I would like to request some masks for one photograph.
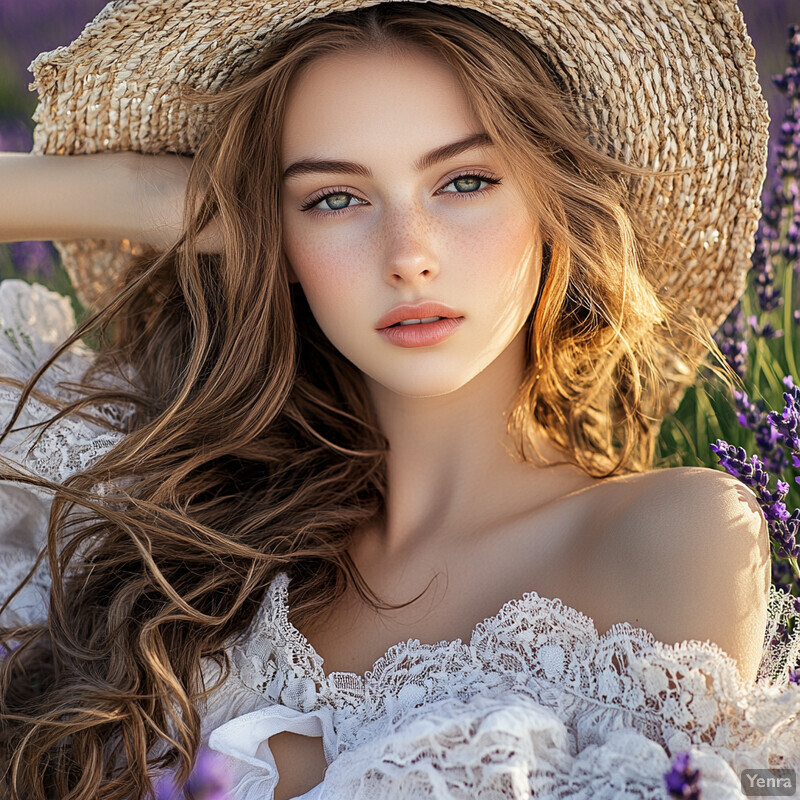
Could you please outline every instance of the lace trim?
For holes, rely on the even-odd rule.
[[[670,770],[670,759],[665,750],[633,728],[610,729],[603,741],[578,751],[570,732],[558,714],[527,697],[511,691],[490,696],[476,696],[466,702],[451,698],[413,711],[395,724],[383,719],[372,725],[362,745],[339,755],[330,765],[320,786],[319,800],[347,797],[353,800],[400,800],[411,797],[433,797],[451,800],[467,798],[504,798],[508,800],[528,800],[533,797],[549,800],[653,800],[668,797],[663,776]],[[725,757],[694,746],[690,750],[692,768],[700,769],[703,798],[743,798],[738,774]]]
[[[511,688],[557,710],[560,717],[572,720],[578,748],[595,741],[598,730],[609,725],[633,726],[652,740],[675,749],[693,742],[719,746],[734,740],[766,748],[770,737],[777,740],[800,712],[800,692],[788,683],[788,675],[770,677],[800,650],[800,636],[778,647],[770,643],[775,629],[797,615],[793,599],[773,586],[770,590],[770,618],[759,677],[754,685],[743,684],[735,661],[713,642],[686,642],[671,646],[658,641],[648,631],[620,622],[601,636],[590,618],[574,608],[531,592],[504,604],[499,612],[476,626],[467,645],[459,639],[429,645],[413,639],[393,645],[364,676],[346,672],[324,673],[324,661],[288,619],[288,573],[280,572],[271,583],[260,614],[243,641],[232,647],[232,660],[240,681],[253,691],[299,711],[312,711],[326,705],[332,709],[342,752],[358,744],[365,725],[384,716],[398,720],[411,709],[450,697],[465,699]]]
[[[93,406],[89,410],[97,422],[72,415],[57,421],[42,432],[43,423],[54,415],[58,408],[35,397],[29,397],[12,429],[0,445],[0,460],[10,467],[60,483],[72,474],[84,470],[120,442],[133,407],[113,404]],[[13,279],[0,280],[0,375],[25,382],[76,326],[69,299],[40,285]],[[4,601],[29,571],[45,542],[51,495],[45,489],[8,482],[0,482],[0,601]],[[36,388],[60,402],[74,399],[73,392],[59,383],[80,381],[94,356],[93,351],[78,341],[44,373]],[[39,566],[33,579],[17,596],[3,614],[3,625],[32,624],[46,618],[50,578],[46,561]],[[0,383],[0,426],[4,428],[18,402],[21,389]],[[95,488],[101,495],[105,488],[101,485]]]

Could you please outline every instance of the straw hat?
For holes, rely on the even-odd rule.
[[[753,48],[734,0],[451,0],[452,5],[478,10],[521,32],[548,56],[575,97],[576,109],[591,130],[603,131],[625,159],[636,164],[660,169],[687,168],[687,174],[658,185],[641,179],[631,183],[631,209],[637,209],[660,242],[678,241],[680,266],[653,278],[673,296],[695,306],[712,329],[720,324],[743,291],[760,210],[760,193],[767,157],[768,116],[755,69]],[[74,154],[116,150],[194,153],[210,120],[210,111],[182,105],[177,90],[182,84],[211,91],[228,85],[251,66],[261,52],[281,32],[327,14],[373,5],[377,0],[117,0],[108,4],[70,45],[39,55],[30,66],[39,95],[33,153]],[[82,303],[91,305],[137,246],[135,242],[78,240],[56,244]]]

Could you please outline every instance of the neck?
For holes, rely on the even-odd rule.
[[[516,456],[506,429],[508,414],[523,376],[524,362],[524,331],[521,331],[504,352],[485,369],[458,390],[434,397],[408,397],[392,391],[371,379],[367,380],[381,427],[390,444],[387,467],[388,487],[385,522],[379,535],[381,549],[386,556],[392,556],[438,537],[461,536],[469,529],[480,530],[520,511],[521,504],[531,507],[553,494],[552,479],[537,480],[537,474],[543,475],[541,468]],[[563,455],[542,435],[535,443],[548,458],[558,458]]]

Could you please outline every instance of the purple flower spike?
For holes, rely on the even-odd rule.
[[[741,304],[737,304],[715,335],[716,342],[731,369],[741,378],[745,378],[748,350],[747,345],[744,339],[745,325]]]
[[[24,241],[9,243],[8,246],[12,261],[18,272],[27,277],[49,278],[53,276],[57,257],[55,249],[50,243],[43,241]]]
[[[796,669],[790,668],[789,671],[789,683],[800,686],[800,669]]]
[[[783,395],[785,403],[784,410],[780,413],[772,411],[767,414],[768,421],[776,430],[786,446],[793,451],[800,451],[800,388],[793,385]]]
[[[751,260],[751,275],[757,290],[760,311],[770,312],[782,306],[784,301],[779,288],[775,287],[775,272],[772,264],[773,248],[773,243],[777,236],[777,230],[772,227],[768,221],[758,227],[755,237],[755,247]]]
[[[794,25],[790,30],[790,39],[788,49],[790,63],[783,73],[773,78],[773,83],[786,98],[785,115],[778,130],[777,142],[771,158],[769,188],[766,192],[765,214],[761,225],[762,233],[757,238],[755,251],[753,255],[753,278],[758,290],[759,302],[762,309],[773,301],[770,279],[775,277],[770,271],[772,259],[779,254],[785,260],[788,269],[800,270],[800,193],[798,187],[800,148],[800,27]]]
[[[733,392],[735,404],[738,413],[737,418],[740,425],[755,434],[755,440],[759,455],[766,466],[768,471],[774,474],[781,474],[789,465],[789,459],[783,447],[779,445],[779,434],[775,427],[768,420],[763,400],[752,402],[746,393],[735,390]]]
[[[750,316],[748,319],[748,324],[755,335],[762,338],[767,339],[781,338],[783,335],[783,331],[779,329],[775,329],[773,325],[768,321],[761,325],[759,325],[755,316]]]
[[[770,475],[763,462],[755,455],[749,456],[743,447],[734,447],[721,439],[709,446],[717,456],[719,464],[728,472],[753,490],[767,521],[769,533],[779,558],[788,558],[796,576],[800,577],[797,561],[800,556],[800,546],[797,541],[797,536],[800,531],[800,509],[789,511],[784,501],[788,493],[788,484],[784,481],[779,482],[776,491],[772,492],[767,487]],[[799,391],[793,386],[792,392]]]
[[[687,800],[701,800],[701,791],[699,785],[700,770],[691,770],[689,762],[691,756],[687,751],[675,755],[671,763],[672,770],[664,775],[667,789],[671,798],[683,798]]]
[[[202,750],[199,754],[194,768],[186,783],[185,788],[191,795],[194,800],[228,800],[231,789],[231,782],[226,772],[221,759],[209,750]],[[157,783],[155,787],[155,800],[183,800],[187,796],[178,785],[172,776],[164,776]]]
[[[779,501],[776,501],[768,506],[765,510],[765,515],[768,520],[785,521],[790,519],[790,515],[784,503]]]

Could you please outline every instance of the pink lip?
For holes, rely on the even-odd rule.
[[[429,317],[438,316],[448,318],[463,318],[462,314],[443,304],[431,301],[427,301],[414,304],[408,304],[399,306],[393,309],[381,318],[376,325],[376,330],[386,329],[399,322],[411,319],[424,319]],[[426,325],[435,323],[422,323]]]
[[[433,322],[383,328],[379,330],[379,334],[396,346],[407,348],[423,347],[437,344],[450,336],[463,322],[463,317],[456,318],[446,318]]]

